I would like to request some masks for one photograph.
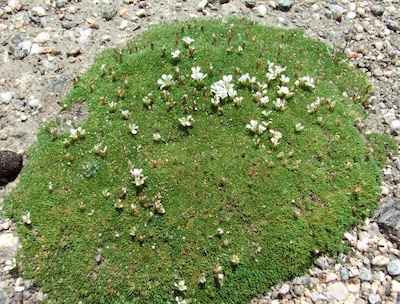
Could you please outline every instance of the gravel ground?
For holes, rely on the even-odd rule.
[[[122,45],[131,37],[144,31],[153,24],[206,16],[224,18],[235,15],[251,18],[264,24],[288,28],[301,28],[308,35],[346,53],[351,64],[370,76],[376,94],[367,108],[369,119],[359,122],[360,129],[366,134],[373,132],[388,133],[400,144],[400,0],[366,1],[332,0],[321,1],[309,0],[300,1],[282,0],[271,1],[239,0],[189,1],[181,0],[31,0],[0,0],[0,148],[23,153],[35,140],[38,129],[43,122],[59,118],[69,122],[84,119],[86,109],[82,106],[69,113],[63,108],[62,99],[72,86],[74,78],[83,73],[92,63],[95,56],[104,48]],[[350,244],[350,252],[336,257],[320,257],[312,268],[302,277],[274,286],[268,294],[254,298],[251,303],[397,303],[400,292],[400,263],[399,244],[383,235],[372,218],[344,235],[344,241]],[[0,275],[0,303],[37,303],[45,300],[48,296],[30,282],[4,271]],[[400,197],[400,161],[395,155],[383,172],[381,206]],[[0,219],[0,264],[4,268],[6,260],[12,260],[19,245],[14,223],[6,219]],[[0,198],[4,196],[18,181],[0,189]]]

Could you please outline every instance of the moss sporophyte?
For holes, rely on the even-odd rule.
[[[127,43],[127,47],[102,52],[87,73],[78,79],[63,102],[71,108],[75,102],[86,102],[88,115],[85,121],[66,132],[61,122],[50,122],[40,130],[37,143],[31,147],[19,184],[5,199],[5,212],[17,222],[22,245],[18,258],[18,273],[40,285],[52,301],[66,303],[109,303],[119,302],[142,303],[246,303],[254,295],[268,291],[270,285],[302,273],[319,254],[339,252],[344,231],[374,210],[379,192],[380,172],[367,141],[354,125],[364,115],[361,102],[365,102],[370,92],[367,80],[341,60],[332,60],[328,46],[305,37],[302,32],[265,27],[245,19],[197,20],[157,26]],[[7,271],[12,271],[15,262],[9,261]],[[374,137],[374,146],[378,151],[380,141]]]

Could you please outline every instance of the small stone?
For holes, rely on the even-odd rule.
[[[92,29],[98,29],[99,27],[96,22],[95,19],[89,18],[87,18],[86,21],[87,26]]]
[[[46,15],[46,12],[44,8],[39,6],[35,7],[33,7],[32,10],[32,12],[36,14],[37,16],[42,17]]]
[[[321,269],[325,269],[329,267],[328,260],[327,262],[326,258],[321,256],[322,257],[320,257],[314,262],[314,266],[315,265]]]
[[[261,17],[265,17],[267,13],[267,7],[263,4],[260,5],[256,8],[257,16]]]
[[[3,140],[4,141],[8,139],[8,134],[3,132],[2,130],[0,133],[0,140]]]
[[[361,281],[365,281],[372,282],[373,278],[373,276],[372,272],[368,269],[364,267],[363,266],[360,270],[359,274],[358,276]]]
[[[3,223],[1,227],[2,227],[3,230],[8,230],[10,227],[10,223],[11,222],[7,221]]]
[[[126,8],[122,8],[119,12],[119,14],[122,18],[123,17],[130,11]]]
[[[69,56],[74,56],[74,57],[79,55],[80,53],[80,47],[78,46],[74,46],[70,47],[66,53]]]
[[[377,255],[379,256],[374,257],[371,263],[372,263],[372,265],[380,267],[388,265],[390,262],[389,258],[386,257],[381,255]]]
[[[126,20],[122,20],[122,21],[119,27],[120,30],[124,30],[128,27],[129,23],[130,22]]]
[[[40,291],[42,290],[38,291],[36,297],[39,302],[43,302],[44,300],[44,296],[42,291]]]
[[[386,20],[384,21],[388,29],[392,30],[393,31],[400,31],[400,26],[398,22],[391,20]]]
[[[334,273],[327,273],[325,280],[325,283],[329,283],[334,281],[337,280],[337,275]]]
[[[141,9],[136,12],[136,16],[140,18],[143,18],[147,16],[146,10],[145,9]]]
[[[279,290],[279,294],[284,295],[286,295],[288,292],[289,294],[290,286],[289,284],[283,284]]]
[[[370,294],[368,297],[368,302],[371,304],[375,304],[381,301],[381,296],[380,298],[379,294]]]
[[[249,8],[254,8],[256,5],[257,1],[255,0],[245,0],[245,6]]]
[[[197,7],[197,11],[203,11],[207,5],[208,4],[208,0],[202,0],[198,3]]]
[[[42,32],[40,33],[32,40],[36,43],[41,44],[45,43],[49,41],[51,37],[49,33],[47,32]]]
[[[21,155],[17,153],[10,151],[0,151],[0,178],[13,176],[18,175],[22,168],[22,162],[23,160]]]
[[[347,287],[348,291],[352,293],[358,293],[359,291],[359,285],[351,284],[350,283]]]
[[[341,270],[340,274],[342,282],[343,281],[348,281],[350,279],[350,275],[349,271],[347,267],[343,267]]]
[[[390,127],[391,129],[396,131],[399,130],[400,130],[400,120],[393,120],[390,125]]]
[[[346,15],[347,19],[351,20],[355,18],[356,18],[356,13],[352,11],[350,12]]]
[[[327,292],[334,298],[339,301],[344,301],[349,297],[349,293],[346,287],[343,283],[339,282],[332,284],[327,286]]]
[[[15,94],[14,92],[3,92],[5,93],[0,93],[0,100],[3,104],[7,104],[10,103]]]
[[[117,13],[118,13],[118,9],[115,7],[111,7],[109,8],[103,12],[103,16],[106,21],[109,21],[114,18]]]
[[[61,8],[65,6],[66,4],[66,0],[57,0],[56,2],[56,6],[57,8]]]
[[[71,29],[73,27],[73,23],[67,20],[62,20],[61,23],[61,27],[65,29]]]
[[[391,288],[392,290],[390,291],[400,293],[400,282],[399,282],[396,280],[392,280],[392,288]]]
[[[370,9],[371,9],[371,11],[374,16],[378,17],[383,15],[385,11],[385,7],[383,5],[379,5],[380,4],[376,5],[372,5]]]
[[[33,96],[31,96],[29,101],[28,104],[31,108],[37,108],[39,105],[39,100]]]
[[[21,114],[20,118],[22,122],[23,122],[27,121],[28,117],[24,114]]]
[[[398,259],[394,260],[393,260],[387,265],[387,269],[388,273],[392,276],[396,276],[400,274],[400,260]]]
[[[230,2],[230,0],[220,0],[220,4],[225,4]]]
[[[285,11],[285,12],[290,10],[291,9],[293,5],[293,1],[291,0],[278,0],[277,3],[277,9],[282,10],[280,11]]]
[[[299,296],[303,296],[305,291],[305,287],[302,285],[296,285],[293,290],[296,295]]]
[[[362,252],[367,252],[369,251],[369,247],[368,244],[365,243],[359,240],[358,242],[357,240],[357,244],[356,246],[357,250],[361,251]]]

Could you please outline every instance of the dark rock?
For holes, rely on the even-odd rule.
[[[0,151],[0,178],[9,177],[14,177],[14,176],[18,175],[22,168],[22,157],[20,154],[10,151]]]
[[[291,0],[278,0],[277,3],[277,9],[278,9],[282,11],[289,11],[293,5],[293,1]]]
[[[62,22],[61,20],[61,27],[65,29],[71,29],[73,26],[72,22],[71,22],[67,20],[63,20]]]
[[[384,21],[388,29],[395,31],[400,31],[400,26],[398,22],[391,20],[386,20]]]
[[[249,8],[254,8],[256,5],[257,1],[255,0],[245,0],[245,6]]]
[[[41,18],[35,15],[29,15],[30,20],[35,24],[37,25],[41,25]]]
[[[396,242],[400,242],[400,201],[397,199],[391,199],[390,201],[381,207],[377,216],[376,217],[376,221],[380,228],[388,237]]]
[[[230,0],[220,0],[220,4],[224,4],[229,3]]]
[[[11,38],[11,41],[12,43],[17,45],[24,41],[25,39],[24,37],[18,34],[15,35],[14,34]]]
[[[378,17],[383,15],[385,11],[385,7],[382,5],[377,4],[379,5],[374,5],[371,7],[371,11],[374,16]]]
[[[104,10],[103,15],[104,19],[108,21],[112,19],[117,14],[118,10],[116,7],[112,7],[108,8],[105,12]]]
[[[64,0],[57,0],[56,2],[56,6],[57,8],[61,8],[65,6],[66,5],[66,1]]]

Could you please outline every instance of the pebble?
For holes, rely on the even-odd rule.
[[[288,11],[292,8],[293,4],[293,1],[291,0],[277,0],[277,9],[284,11]]]
[[[130,22],[126,20],[122,20],[122,21],[119,27],[120,30],[124,30],[128,27],[129,23]]]
[[[141,9],[136,12],[136,16],[140,18],[143,18],[147,16],[147,13],[145,9]]]
[[[249,8],[254,8],[256,5],[257,1],[255,0],[245,0],[245,6]]]
[[[30,101],[29,99],[28,105],[32,108],[37,108],[39,105],[39,100],[33,96],[30,96]]]
[[[207,5],[208,4],[208,0],[202,0],[198,3],[197,7],[197,11],[203,11]]]
[[[283,284],[279,291],[279,294],[284,295],[286,295],[288,292],[289,294],[290,286],[289,284]]]
[[[3,104],[7,104],[10,103],[15,94],[14,92],[3,92],[5,93],[0,93],[0,100]]]
[[[338,301],[344,301],[349,297],[349,293],[348,290],[345,285],[341,282],[336,282],[338,283],[334,283],[327,286],[327,292]]]
[[[33,40],[35,43],[42,44],[48,42],[50,39],[51,38],[49,33],[47,32],[42,32],[38,34]]]
[[[381,267],[384,266],[388,265],[390,263],[390,259],[384,256],[381,255],[375,256],[371,262],[372,265]]]
[[[27,121],[28,117],[24,114],[21,114],[20,119],[22,122],[23,122]]]
[[[115,7],[109,7],[108,9],[103,12],[103,16],[106,21],[109,21],[114,18],[117,13],[118,13],[118,9]]]
[[[334,273],[328,273],[326,276],[325,280],[325,284],[326,282],[327,284],[331,282],[336,281],[338,276]]]
[[[257,6],[256,11],[258,16],[261,17],[265,17],[267,13],[267,8],[264,4],[260,4],[262,5]]]
[[[46,12],[44,8],[39,6],[35,7],[33,7],[32,10],[32,12],[36,14],[37,16],[41,17],[46,16]]]
[[[372,5],[370,9],[373,15],[377,17],[379,17],[383,15],[385,11],[385,7],[382,5],[378,4],[376,5]]]
[[[395,292],[400,293],[400,282],[396,281],[397,280],[392,280],[392,292]]]
[[[81,51],[80,47],[78,46],[73,46],[69,48],[66,53],[69,56],[74,56],[74,57],[79,55]]]
[[[388,273],[392,276],[396,276],[400,274],[400,260],[398,259],[394,260],[393,260],[387,265],[387,269]]]
[[[398,119],[394,120],[393,120],[390,125],[390,127],[391,129],[396,131],[400,130],[400,120],[396,120]]]

